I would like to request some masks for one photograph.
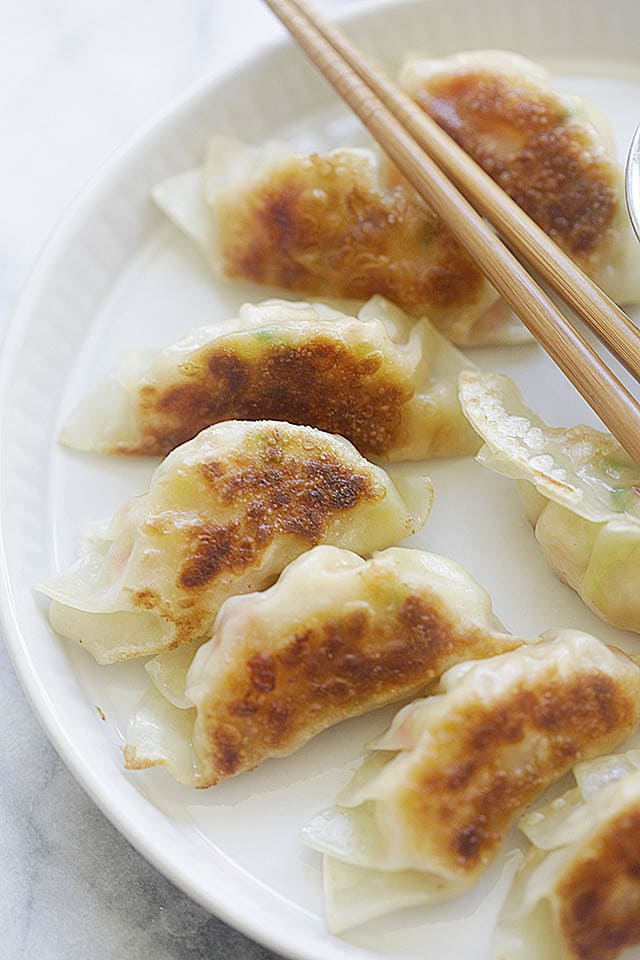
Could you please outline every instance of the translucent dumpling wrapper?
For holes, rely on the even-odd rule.
[[[250,145],[219,135],[210,140],[202,168],[182,174],[156,186],[152,195],[158,204],[201,248],[217,274],[230,279],[242,279],[316,297],[335,297],[365,300],[380,293],[414,316],[427,316],[442,333],[455,343],[471,345],[520,342],[531,337],[503,304],[495,290],[438,217],[386,159],[370,149],[341,148],[319,153],[299,153],[282,143]]]
[[[267,758],[288,755],[318,733],[339,721],[422,691],[452,665],[464,659],[488,657],[517,647],[522,641],[507,634],[495,623],[488,594],[457,564],[440,556],[410,549],[390,548],[365,561],[352,552],[331,546],[316,546],[287,567],[275,585],[263,592],[234,597],[225,602],[214,625],[212,639],[196,652],[187,647],[158,656],[146,666],[154,685],[144,697],[128,729],[125,762],[132,769],[164,764],[179,781],[203,788],[254,767]]]
[[[426,321],[418,324],[382,297],[374,297],[353,317],[324,305],[271,300],[242,306],[236,319],[199,328],[175,344],[147,356],[131,357],[112,378],[78,406],[61,433],[61,441],[75,448],[112,453],[164,454],[214,423],[229,419],[274,419],[311,426],[347,437],[362,454],[390,461],[476,453],[479,440],[462,413],[456,392],[459,371],[474,366]]]
[[[51,597],[50,622],[60,635],[79,641],[101,664],[141,656],[209,638],[218,609],[229,596],[268,587],[291,560],[318,543],[330,543],[365,553],[391,545],[421,529],[431,508],[432,488],[428,479],[415,473],[398,475],[396,485],[385,471],[363,458],[347,440],[311,428],[270,421],[227,421],[202,431],[195,439],[175,449],[154,472],[148,494],[129,500],[110,522],[94,528],[86,550],[69,570],[52,577],[38,588]]]
[[[640,751],[634,751],[580,764],[574,769],[577,787],[523,818],[519,826],[532,842],[527,858],[515,878],[500,915],[494,941],[494,960],[614,960],[629,948],[640,945]]]
[[[626,655],[585,634],[565,629],[484,661],[463,663],[446,671],[434,695],[408,705],[397,714],[388,731],[369,745],[371,753],[333,807],[319,814],[304,828],[305,841],[325,854],[325,896],[328,925],[336,933],[403,906],[449,899],[469,888],[489,865],[513,821],[543,790],[566,773],[574,763],[609,751],[630,734],[640,719],[640,668]]]
[[[477,460],[498,473],[517,480],[519,491],[542,553],[554,572],[572,587],[596,614],[615,626],[640,633],[640,470],[611,435],[586,426],[567,428],[549,427],[525,405],[515,385],[506,376],[464,371],[460,378],[460,400],[468,419],[485,443]]]
[[[582,99],[554,91],[546,69],[520,56],[501,51],[473,51],[435,60],[416,57],[406,60],[399,77],[400,85],[457,141],[540,227],[618,303],[637,303],[640,299],[640,267],[638,249],[625,205],[622,167],[616,162],[611,134],[605,117]]]
[[[531,339],[523,326],[516,320],[446,227],[393,167],[371,150],[343,148],[321,153],[297,153],[282,142],[248,146],[226,137],[212,138],[202,167],[159,184],[152,193],[160,206],[200,246],[217,272],[230,279],[242,278],[314,296],[365,299],[379,292],[410,313],[427,316],[453,342],[464,345],[500,344]],[[521,57],[500,51],[479,51],[436,60],[409,58],[398,76],[402,86],[453,136],[548,234],[619,303],[640,301],[640,279],[635,242],[624,204],[621,167],[615,162],[611,136],[603,116],[579,98],[553,91],[546,70]]]

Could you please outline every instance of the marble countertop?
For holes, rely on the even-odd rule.
[[[2,218],[0,233],[0,337],[40,248],[80,188],[115,148],[184,87],[206,73],[225,69],[282,33],[282,28],[258,0],[112,0],[107,5],[89,0],[6,0],[0,4],[0,191]],[[4,646],[0,644],[0,701],[4,718],[0,730],[0,863],[0,957],[4,960],[200,960],[204,958],[256,960],[276,956],[230,928],[191,901],[144,860],[103,816],[67,771],[44,734],[25,699]],[[323,0],[325,10],[347,7],[349,0]]]

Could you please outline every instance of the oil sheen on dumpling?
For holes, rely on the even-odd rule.
[[[527,858],[514,880],[500,916],[494,942],[494,960],[615,960],[626,950],[640,944],[640,753],[636,751],[579,764],[574,771],[578,787],[521,819],[520,827],[533,843]]]
[[[479,461],[494,471],[517,480],[519,491],[542,553],[554,572],[576,590],[585,602],[602,619],[618,627],[640,633],[640,470],[611,435],[586,426],[563,429],[548,426],[524,404],[516,386],[505,376],[464,371],[460,378],[460,397],[465,414],[485,443],[478,456]]]
[[[637,245],[625,207],[622,168],[617,164],[606,119],[579,98],[553,91],[546,70],[522,57],[499,51],[475,51],[437,60],[409,58],[400,73],[400,84],[589,275],[619,304],[640,301],[640,275]]]
[[[605,753],[629,736],[640,719],[640,668],[624,654],[587,635],[569,630],[543,635],[540,642],[479,662],[468,662],[451,668],[442,678],[437,694],[402,708],[387,731],[369,747],[373,751],[332,808],[316,816],[304,829],[305,841],[325,854],[325,889],[329,927],[337,932],[404,906],[447,900],[470,887],[491,862],[513,821],[546,788],[577,761]]]
[[[224,603],[214,626],[212,639],[194,654],[186,648],[160,656],[146,666],[156,685],[144,697],[129,728],[124,760],[130,769],[164,764],[179,781],[204,788],[254,767],[268,758],[288,755],[330,725],[422,690],[452,665],[464,659],[488,657],[515,648],[522,642],[496,627],[488,594],[459,566],[446,558],[415,550],[392,547],[365,561],[351,552],[331,546],[316,546],[287,567],[276,584],[262,593],[235,596]]]
[[[130,500],[108,524],[94,530],[87,550],[70,569],[49,579],[39,589],[51,597],[50,620],[56,631],[83,644],[99,662],[105,663],[153,653],[210,638],[215,616],[226,597],[269,586],[289,562],[315,544],[331,543],[364,553],[393,544],[420,529],[429,513],[432,491],[428,479],[403,475],[395,486],[386,472],[362,458],[348,441],[311,428],[270,421],[228,421],[209,428],[171,453],[155,471],[148,494]]]
[[[211,139],[202,170],[192,171],[158,185],[152,193],[159,206],[200,245],[218,273],[230,279],[243,279],[317,297],[340,297],[366,300],[374,294],[383,295],[414,316],[426,315],[453,343],[474,345],[529,340],[529,335],[504,307],[497,294],[446,227],[390,163],[371,150],[341,148],[322,153],[296,153],[280,142],[252,147],[221,136]]]
[[[390,461],[475,453],[479,442],[459,407],[457,373],[472,365],[426,321],[418,324],[383,298],[375,297],[352,317],[324,305],[271,300],[242,306],[236,319],[196,329],[184,339],[150,356],[133,359],[77,408],[63,430],[60,440],[73,447],[111,453],[166,454],[210,425],[226,419],[273,419],[308,425],[347,437],[362,454]]]

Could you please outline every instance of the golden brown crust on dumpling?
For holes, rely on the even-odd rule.
[[[307,425],[347,437],[365,456],[382,456],[394,445],[401,427],[402,407],[411,397],[411,386],[401,369],[393,378],[389,363],[381,373],[382,357],[371,349],[360,358],[338,338],[319,334],[308,341],[295,345],[282,341],[243,356],[240,350],[218,345],[201,352],[196,369],[189,372],[189,378],[165,391],[147,384],[139,392],[139,423],[144,449],[129,452],[162,455],[191,438],[208,426],[226,419],[272,419]]]
[[[341,513],[345,514],[362,504],[379,502],[385,495],[385,490],[372,476],[342,463],[326,444],[311,433],[300,436],[285,424],[263,429],[260,439],[253,439],[246,452],[240,449],[223,459],[204,462],[197,467],[202,497],[219,506],[218,517],[197,519],[166,511],[146,520],[144,530],[152,549],[156,538],[163,543],[168,536],[180,539],[180,561],[176,571],[177,592],[173,603],[168,603],[155,591],[147,588],[132,592],[131,601],[134,608],[154,610],[175,624],[175,639],[167,648],[176,647],[202,634],[212,621],[209,608],[203,610],[199,595],[227,577],[240,577],[245,570],[259,568],[262,558],[276,539],[282,535],[295,536],[305,549],[321,542],[328,525]],[[193,474],[188,483],[195,483]]]
[[[173,451],[156,469],[147,494],[130,499],[108,523],[94,527],[87,551],[69,570],[47,580],[40,588],[54,600],[50,612],[51,625],[62,635],[82,642],[99,662],[111,662],[159,652],[209,637],[220,607],[231,596],[267,589],[291,562],[319,543],[367,553],[386,547],[418,531],[428,517],[432,499],[431,482],[419,471],[398,477],[398,487],[384,470],[362,457],[345,438],[304,426],[272,421],[224,421],[201,432],[197,437]]]
[[[209,775],[203,787],[252,768],[268,757],[286,755],[321,730],[349,716],[353,716],[423,687],[465,656],[483,657],[517,646],[520,640],[483,632],[478,628],[462,629],[437,599],[414,593],[400,583],[381,579],[371,585],[377,596],[330,620],[321,615],[268,651],[249,644],[246,655],[236,661],[216,683],[216,692],[206,703],[198,722],[204,735],[198,752]]]
[[[512,75],[507,77],[480,70],[472,70],[461,75],[433,76],[414,94],[416,100],[567,253],[588,265],[595,265],[607,243],[617,209],[614,167],[588,127],[573,121],[562,99],[551,91],[543,91]]]
[[[634,809],[625,811],[607,824],[585,848],[557,888],[559,911],[558,921],[565,947],[572,960],[614,960],[624,949],[640,943],[640,811]]]
[[[258,564],[260,556],[278,534],[296,535],[310,547],[319,542],[330,520],[339,512],[351,510],[361,502],[379,500],[385,492],[377,488],[370,477],[349,469],[325,451],[311,450],[306,458],[287,456],[275,430],[271,439],[253,459],[235,463],[231,468],[222,462],[212,461],[201,466],[201,471],[216,500],[234,508],[234,516],[240,517],[226,524],[209,522],[193,527],[191,549],[179,572],[179,586],[190,589],[206,586],[223,571],[230,568],[237,572],[245,567]]]
[[[636,714],[631,694],[604,672],[580,672],[568,682],[560,678],[524,688],[519,686],[501,702],[486,704],[475,702],[453,712],[425,753],[424,763],[416,762],[399,801],[404,817],[419,846],[421,837],[439,838],[442,858],[472,873],[491,858],[514,819],[544,788],[582,758],[584,747],[607,737],[618,743],[623,728],[632,729]],[[434,770],[433,756],[440,758]]]
[[[412,313],[423,313],[471,305],[479,296],[484,280],[480,271],[437,217],[400,175],[387,164],[382,167],[380,185],[373,183],[367,164],[358,156],[342,153],[293,158],[280,163],[243,193],[229,192],[215,201],[220,236],[222,269],[228,277],[240,277],[318,296],[340,296],[361,299],[380,293]]]

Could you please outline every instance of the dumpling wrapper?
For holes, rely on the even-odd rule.
[[[338,799],[336,806],[317,815],[304,829],[305,842],[324,853],[328,869],[325,878],[326,911],[330,929],[337,933],[396,908],[403,903],[428,903],[451,898],[469,888],[489,865],[514,819],[550,784],[564,775],[574,762],[610,751],[630,734],[640,719],[640,668],[624,654],[584,633],[567,630],[543,635],[540,641],[483,661],[462,663],[443,674],[437,694],[401,709],[388,731],[368,746],[373,752]],[[353,897],[344,893],[353,887]]]
[[[574,770],[578,787],[522,818],[520,827],[533,843],[528,856],[514,880],[500,915],[494,941],[494,960],[537,960],[542,956],[547,960],[615,960],[626,948],[640,945],[640,751],[635,751],[580,764]]]
[[[216,273],[230,279],[243,279],[316,297],[335,297],[365,300],[380,293],[414,316],[426,316],[451,341],[465,346],[520,342],[531,339],[444,224],[386,159],[369,149],[341,148],[320,153],[297,153],[285,144],[275,142],[253,146],[219,135],[210,140],[201,170],[189,171],[158,184],[151,193],[159,207],[200,246]]]
[[[480,658],[516,648],[521,641],[504,633],[496,624],[488,594],[457,564],[440,556],[410,549],[390,548],[365,561],[354,553],[331,546],[317,546],[290,564],[273,586],[263,592],[233,597],[223,604],[214,626],[212,639],[196,652],[186,647],[160,656],[146,665],[155,686],[145,695],[128,728],[125,762],[132,769],[164,764],[179,781],[203,788],[252,768],[268,758],[286,756],[333,724],[423,690],[450,666],[469,657]]]
[[[460,399],[466,416],[485,444],[478,455],[479,462],[498,473],[518,481],[518,488],[541,551],[554,572],[580,594],[585,603],[607,623],[640,633],[640,470],[611,435],[586,426],[567,428],[549,427],[525,405],[514,383],[504,376],[465,371],[460,376]]]
[[[374,297],[353,317],[324,305],[271,300],[242,306],[237,318],[197,329],[177,343],[147,356],[133,357],[104,385],[81,403],[63,428],[60,441],[75,448],[111,453],[164,454],[216,422],[229,419],[272,419],[307,425],[347,437],[363,455],[391,461],[476,453],[479,441],[461,411],[457,394],[458,372],[473,365],[425,320],[418,324],[382,297]]]
[[[523,57],[502,51],[489,50],[461,53],[441,59],[408,58],[400,72],[399,84],[416,100],[558,245],[618,303],[640,302],[640,274],[637,244],[626,209],[622,168],[615,160],[613,142],[606,118],[582,99],[553,91],[547,70]]]
[[[87,550],[70,569],[47,580],[38,589],[52,598],[50,621],[57,633],[80,642],[101,664],[141,656],[209,638],[218,609],[228,597],[269,586],[289,562],[317,543],[331,543],[364,553],[391,545],[422,528],[431,507],[432,487],[426,476],[399,475],[396,486],[385,471],[361,457],[349,441],[311,428],[270,421],[228,421],[209,428],[174,451],[155,470],[148,494],[129,500],[110,522],[95,528]]]
[[[280,142],[248,147],[227,137],[212,138],[201,170],[189,171],[158,185],[152,193],[157,203],[203,250],[218,273],[322,297],[338,296],[363,299],[380,292],[414,315],[426,315],[454,344],[479,345],[521,342],[531,338],[436,215],[388,162],[369,150],[344,148],[317,154],[296,153]],[[399,82],[618,303],[639,302],[640,283],[635,242],[624,204],[621,167],[615,162],[611,137],[604,117],[580,99],[553,91],[546,70],[522,57],[499,51],[476,51],[438,60],[410,57],[399,74]]]

